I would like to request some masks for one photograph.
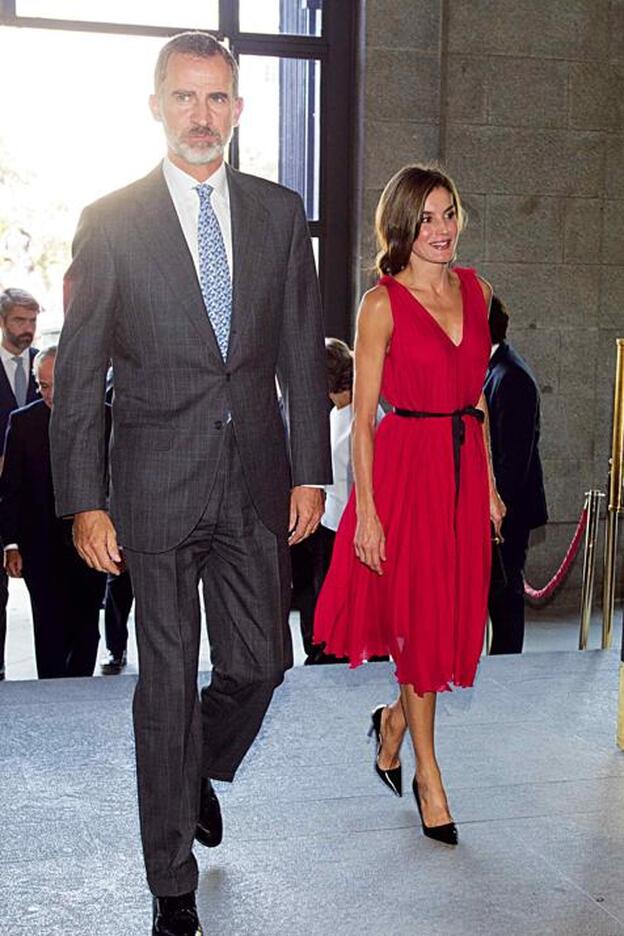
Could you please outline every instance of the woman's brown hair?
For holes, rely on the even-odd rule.
[[[388,182],[381,196],[376,210],[375,223],[377,238],[380,249],[376,258],[376,268],[381,275],[395,275],[408,264],[413,244],[419,233],[425,202],[430,193],[437,188],[445,188],[451,196],[461,232],[465,218],[458,192],[454,182],[441,168],[416,164],[401,168]]]

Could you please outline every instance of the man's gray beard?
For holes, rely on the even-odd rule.
[[[12,337],[12,343],[23,351],[30,347],[32,345],[33,339],[32,337]]]
[[[214,143],[209,146],[193,147],[167,135],[167,141],[171,149],[188,163],[192,165],[205,165],[213,162],[217,159],[223,157],[225,146],[222,142],[218,143]]]

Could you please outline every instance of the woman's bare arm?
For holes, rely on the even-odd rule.
[[[375,507],[372,475],[375,426],[380,393],[384,360],[392,333],[393,324],[389,298],[385,287],[377,286],[364,295],[358,314],[355,347],[355,371],[353,401],[352,454],[356,498],[357,524],[354,545],[358,558],[376,572],[382,574],[381,563],[385,558],[385,538]]]
[[[506,512],[506,508],[497,490],[492,457],[489,424],[489,413],[485,394],[482,392],[476,407],[484,412],[485,416],[482,428],[487,459],[490,501],[490,517],[495,529],[496,535],[500,537],[500,531],[502,522]]]

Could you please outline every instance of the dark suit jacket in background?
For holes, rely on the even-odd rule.
[[[0,451],[3,450],[7,427],[10,413],[17,409],[18,405],[13,392],[4,367],[0,360]],[[3,564],[0,570],[0,670],[4,670],[5,645],[6,637],[6,608],[8,600],[8,579]],[[29,348],[29,358],[27,396],[26,400],[27,404],[40,397],[39,392],[32,373],[32,364],[37,349]],[[10,539],[3,542],[11,543]]]
[[[491,443],[494,472],[499,492],[509,512],[505,523],[518,522],[530,530],[544,525],[548,518],[539,450],[540,428],[540,402],[538,384],[529,366],[510,344],[502,342],[490,360],[484,389],[489,411]]]
[[[104,594],[105,576],[90,569],[79,558],[72,544],[70,521],[56,518],[50,459],[49,433],[50,409],[42,399],[11,413],[7,429],[3,469],[0,479],[0,535],[5,543],[17,543],[23,562],[23,574],[31,597],[38,673],[40,677],[89,676],[93,673],[99,637],[98,623],[100,605]]]
[[[9,381],[3,364],[0,361],[0,447],[3,447],[10,413],[18,408],[18,404],[16,400]],[[41,397],[32,373],[32,363],[37,353],[37,349],[31,347],[29,350],[29,365],[27,377],[28,381],[26,402],[26,406]]]
[[[17,543],[23,555],[31,556],[43,548],[49,553],[49,543],[57,541],[64,522],[58,520],[55,514],[48,435],[50,410],[43,400],[39,400],[13,412],[7,420],[10,429],[6,438],[5,462],[0,481],[0,535],[4,543]]]
[[[324,348],[317,281],[303,205],[296,194],[280,186],[227,168],[233,239],[233,307],[228,361],[223,362],[206,311],[194,265],[160,166],[147,177],[93,204],[83,213],[74,244],[74,259],[67,275],[68,305],[55,372],[55,405],[52,421],[52,455],[58,515],[107,507],[101,468],[105,461],[104,402],[106,372],[112,359],[115,377],[111,455],[111,511],[122,544],[139,552],[166,552],[182,542],[198,522],[208,500],[222,448],[225,421],[230,413],[248,487],[261,520],[271,531],[284,536],[288,523],[290,485],[330,483],[331,477]],[[289,426],[288,442],[280,416],[275,385],[277,371]]]

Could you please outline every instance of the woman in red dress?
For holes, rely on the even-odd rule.
[[[353,445],[354,488],[337,533],[331,566],[316,608],[315,640],[326,642],[326,652],[348,658],[353,667],[372,657],[391,653],[401,693],[396,701],[373,711],[371,731],[377,738],[375,769],[380,777],[398,796],[402,791],[399,751],[406,731],[410,732],[416,756],[416,774],[412,785],[425,834],[448,844],[457,844],[457,831],[451,816],[434,748],[434,724],[437,693],[454,686],[472,686],[483,644],[491,558],[490,520],[498,534],[505,509],[496,490],[491,464],[486,405],[482,390],[491,346],[487,319],[491,288],[472,269],[451,268],[463,219],[459,196],[452,180],[438,169],[410,165],[397,173],[386,186],[377,208],[376,225],[380,248],[377,263],[381,277],[377,285],[364,295],[358,315],[355,354]],[[375,417],[380,394],[394,408],[375,429]]]

